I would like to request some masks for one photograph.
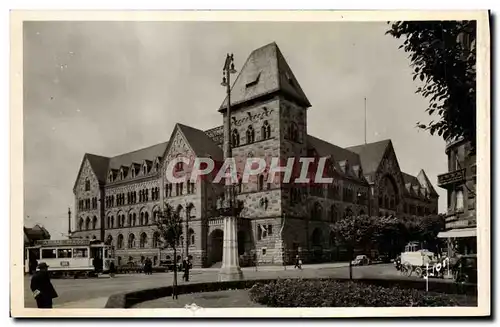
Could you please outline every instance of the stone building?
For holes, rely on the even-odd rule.
[[[195,266],[212,266],[222,260],[223,218],[218,215],[216,201],[223,191],[222,184],[213,183],[213,176],[194,182],[170,184],[164,174],[168,165],[177,156],[209,157],[217,161],[223,161],[222,144],[231,141],[235,162],[240,165],[248,158],[278,158],[285,163],[288,158],[311,157],[328,157],[323,176],[333,177],[333,183],[321,186],[289,183],[283,183],[278,180],[268,183],[266,171],[237,186],[237,198],[243,201],[244,208],[240,215],[238,230],[238,249],[241,265],[264,264],[281,264],[283,260],[290,261],[299,251],[305,262],[337,260],[343,255],[330,228],[339,217],[356,214],[420,216],[437,212],[438,196],[423,170],[415,177],[401,172],[392,143],[388,140],[345,148],[334,145],[310,135],[307,129],[307,111],[311,105],[276,44],[272,43],[252,52],[240,72],[231,89],[232,128],[231,135],[224,135],[222,126],[205,131],[180,124],[176,125],[168,141],[157,145],[114,157],[105,157],[85,153],[74,187],[76,213],[73,237],[98,238],[112,242],[121,263],[132,259],[138,261],[149,256],[155,263],[172,255],[170,250],[160,250],[154,223],[158,212],[167,204],[179,209],[185,220],[181,256],[191,255]],[[177,174],[190,176],[189,168],[176,163]],[[227,106],[225,99],[219,109],[223,121]]]
[[[450,256],[454,252],[465,254],[477,253],[476,216],[476,156],[470,153],[471,147],[470,143],[462,138],[447,143],[446,149],[446,153],[448,157],[448,172],[438,176],[438,186],[447,190],[447,201],[448,207],[445,220],[446,220],[445,231],[440,233],[438,237],[446,239]]]

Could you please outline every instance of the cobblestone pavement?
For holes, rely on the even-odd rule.
[[[138,274],[118,275],[114,278],[105,277],[90,279],[56,279],[52,281],[59,297],[54,300],[54,307],[78,307],[79,303],[85,308],[94,307],[102,307],[105,303],[104,299],[115,293],[172,285],[173,273],[158,273],[151,275]],[[285,278],[324,278],[329,277],[348,278],[348,269],[345,264],[313,265],[306,266],[301,270],[295,269],[291,266],[285,267],[268,267],[244,268],[243,272],[246,279]],[[353,268],[353,278],[402,278],[390,263]],[[217,281],[218,269],[208,269],[204,270],[194,269],[190,275],[190,283]],[[37,307],[29,288],[30,277],[26,276],[24,280],[25,302],[25,307]],[[185,283],[179,274],[179,284]]]

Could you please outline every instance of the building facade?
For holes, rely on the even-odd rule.
[[[276,158],[286,163],[289,158],[310,157],[328,157],[323,176],[333,178],[333,183],[326,185],[283,183],[278,179],[268,183],[268,170],[237,186],[237,199],[243,201],[244,207],[240,215],[238,230],[238,249],[241,265],[268,264],[281,264],[300,254],[305,262],[339,260],[344,252],[331,229],[334,222],[342,216],[369,214],[419,216],[437,213],[438,196],[423,169],[415,177],[400,170],[395,151],[390,140],[343,148],[309,135],[307,128],[307,111],[311,105],[276,44],[272,43],[252,52],[240,72],[231,89],[232,135],[225,135],[222,126],[205,131],[181,124],[175,126],[169,141],[143,149],[114,157],[85,154],[74,187],[76,213],[74,219],[73,237],[98,238],[109,242],[115,246],[119,263],[142,260],[149,256],[155,263],[173,256],[169,249],[160,249],[154,223],[157,215],[167,204],[179,210],[184,218],[184,230],[179,257],[191,256],[195,266],[211,266],[221,261],[223,238],[223,218],[218,215],[216,204],[223,191],[222,184],[213,182],[214,175],[197,181],[172,184],[166,177],[166,169],[175,157],[209,157],[218,162],[223,161],[222,145],[230,141],[237,166],[243,166],[247,158]],[[190,176],[190,167],[176,164],[176,174]],[[225,99],[218,110],[224,120],[227,103]]]
[[[462,138],[447,143],[446,152],[448,159],[448,172],[438,176],[438,186],[447,190],[447,210],[445,231],[440,233],[438,237],[447,239],[448,249],[451,256],[453,253],[466,254],[477,253],[476,224],[476,155],[471,153],[471,144]]]

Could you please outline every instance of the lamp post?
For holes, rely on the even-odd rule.
[[[223,251],[222,262],[222,266],[218,276],[219,281],[237,280],[242,279],[243,275],[239,265],[237,231],[237,217],[243,209],[242,202],[236,200],[235,191],[235,186],[232,182],[231,178],[225,178],[224,193],[223,197],[219,198],[217,202],[217,208],[220,214],[224,219]],[[231,134],[231,130],[230,81],[231,74],[237,73],[234,67],[234,61],[233,54],[227,54],[223,69],[223,79],[221,85],[226,87],[227,98],[225,119],[224,159],[232,158]]]

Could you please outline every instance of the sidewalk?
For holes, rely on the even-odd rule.
[[[88,308],[105,308],[105,306],[108,300],[108,297],[101,297],[97,298],[94,298],[86,300],[69,302],[63,303],[58,305],[56,304],[55,303],[54,308],[59,308],[63,309],[70,308],[87,309]]]
[[[243,267],[240,269],[243,271],[274,271],[293,270],[295,266],[291,265],[284,266],[280,265],[261,265],[263,266]],[[335,262],[333,263],[309,264],[302,265],[302,269],[320,269],[337,268],[346,267],[350,264],[347,262]],[[218,271],[222,268],[218,267],[219,268],[192,268],[191,271]]]

